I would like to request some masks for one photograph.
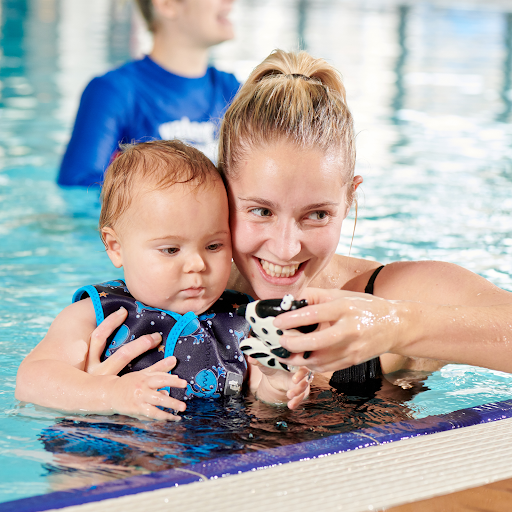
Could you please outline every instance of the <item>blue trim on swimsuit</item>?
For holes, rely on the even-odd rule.
[[[91,298],[95,312],[96,320],[97,325],[104,321],[105,318],[98,291],[93,285],[87,285],[77,290],[74,294],[72,300],[73,303],[77,302],[83,299],[85,294],[86,294]]]

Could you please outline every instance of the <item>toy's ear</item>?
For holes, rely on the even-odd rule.
[[[105,227],[101,229],[102,237],[105,248],[108,255],[113,264],[117,269],[123,266],[122,250],[120,241],[118,236],[113,228]]]

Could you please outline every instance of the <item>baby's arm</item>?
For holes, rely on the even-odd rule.
[[[148,417],[158,419],[176,419],[177,417],[158,408],[158,406],[181,411],[185,410],[185,404],[158,390],[165,387],[186,387],[186,382],[176,376],[167,374],[176,363],[175,358],[168,358],[142,371],[129,373],[122,376],[101,374],[101,368],[88,369],[88,359],[91,339],[100,338],[94,334],[105,328],[102,323],[97,329],[94,311],[91,299],[85,299],[67,307],[57,316],[43,340],[30,352],[21,364],[18,371],[15,395],[17,399],[60,410],[71,412],[110,414],[124,414],[136,417]],[[147,335],[135,341],[139,343],[147,342],[147,349],[156,347],[161,339],[159,335]],[[113,323],[113,316],[119,316],[119,320],[114,328],[120,325],[127,315],[124,309],[106,319],[104,323]]]
[[[310,383],[312,379],[312,373],[307,367],[301,367],[297,372],[293,373],[271,369],[260,364],[254,359],[249,357],[249,388],[259,400],[268,403],[277,404],[287,404],[288,408],[293,409],[297,408],[303,400],[308,397],[310,389]]]

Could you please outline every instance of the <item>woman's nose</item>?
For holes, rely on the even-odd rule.
[[[185,261],[183,269],[184,268],[184,273],[201,272],[206,269],[206,265],[204,260],[202,256],[198,253],[194,253],[189,255]]]
[[[274,226],[274,233],[270,240],[270,251],[283,263],[291,260],[300,253],[302,245],[300,237],[301,233],[295,221],[292,220],[288,222],[281,222]]]

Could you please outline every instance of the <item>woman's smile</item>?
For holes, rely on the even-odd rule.
[[[301,263],[293,264],[287,264],[283,265],[275,264],[263,259],[258,259],[261,265],[266,274],[272,277],[284,278],[293,277],[298,269]]]
[[[253,260],[258,269],[261,276],[267,283],[279,286],[290,286],[296,283],[302,276],[306,262],[303,264],[292,264],[284,265],[274,264],[266,260],[255,257],[253,257]]]

